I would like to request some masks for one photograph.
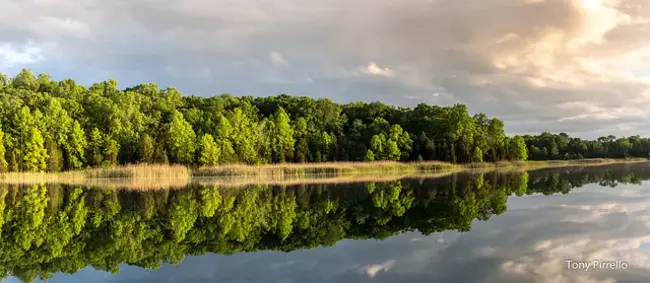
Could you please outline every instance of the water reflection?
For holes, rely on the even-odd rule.
[[[444,245],[449,239],[440,236],[443,231],[473,232],[466,244],[437,251],[437,255],[425,263],[447,267],[438,273],[412,273],[408,282],[438,280],[462,282],[494,282],[484,276],[481,281],[473,277],[496,268],[484,263],[465,273],[461,269],[475,262],[476,254],[498,256],[498,269],[514,278],[535,271],[533,252],[552,251],[544,256],[550,258],[564,254],[569,243],[551,240],[540,240],[528,233],[539,235],[560,229],[565,234],[580,234],[582,226],[570,225],[598,217],[593,211],[629,209],[627,205],[616,203],[602,203],[602,199],[587,198],[578,205],[563,205],[562,209],[544,210],[543,219],[534,219],[535,226],[527,225],[535,216],[509,212],[507,223],[501,218],[485,221],[506,211],[508,196],[567,194],[573,189],[592,183],[613,188],[622,183],[637,184],[650,178],[650,167],[646,164],[583,168],[546,169],[528,172],[463,173],[435,179],[409,179],[378,183],[278,186],[263,185],[223,189],[216,187],[195,185],[182,190],[139,192],[56,186],[0,187],[0,271],[4,277],[13,276],[26,283],[37,278],[47,279],[57,272],[74,274],[85,267],[117,273],[121,266],[129,271],[158,268],[165,263],[177,264],[188,255],[219,254],[237,255],[223,260],[219,263],[227,267],[243,257],[256,260],[267,269],[266,274],[282,269],[286,261],[262,262],[264,257],[281,257],[277,254],[240,252],[271,251],[296,251],[287,255],[300,256],[300,250],[336,245],[378,259],[375,263],[357,266],[340,258],[337,264],[344,264],[354,274],[376,279],[376,274],[385,274],[406,259],[381,258],[373,245],[374,241],[339,242],[345,239],[386,239],[380,249],[410,250],[409,246],[427,247],[432,244]],[[608,219],[592,230],[622,229],[635,240],[645,231],[637,226],[617,227],[627,221],[620,214],[608,215]],[[482,246],[486,239],[508,241],[516,246],[533,247],[528,255],[510,254],[498,249],[497,244]],[[222,268],[221,280],[244,278],[257,282],[265,276],[252,277],[240,268]],[[534,207],[536,198],[518,198],[508,204],[512,207]],[[195,258],[186,258],[182,266],[203,266],[210,269],[210,260]],[[408,258],[412,263],[403,268],[415,268],[419,262],[412,260],[425,250],[414,250]],[[184,274],[168,275],[167,279],[177,277],[176,282],[185,282]],[[382,280],[397,281],[406,278],[385,276]],[[305,264],[309,257],[303,256],[295,265]],[[98,278],[77,277],[94,283]],[[320,248],[318,256],[333,250]],[[499,229],[485,229],[491,225],[501,225]],[[480,246],[470,252],[464,248]],[[589,246],[588,240],[577,245]],[[323,266],[312,266],[311,272]],[[451,233],[455,238],[463,234]],[[594,237],[608,237],[600,233]],[[77,276],[88,276],[87,271]],[[612,248],[618,243],[609,243]]]

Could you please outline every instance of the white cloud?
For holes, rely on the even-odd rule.
[[[286,66],[289,64],[284,58],[281,54],[275,51],[271,51],[269,55],[269,60],[270,58],[271,63],[277,66]]]
[[[381,68],[375,63],[371,62],[369,65],[361,70],[364,73],[374,75],[391,77],[395,75],[393,71],[391,69],[387,68]]]
[[[16,66],[32,64],[44,59],[42,55],[42,50],[30,42],[20,48],[12,44],[5,43],[0,45],[0,67],[6,68],[9,67],[16,67]]]
[[[616,271],[607,271],[604,278],[596,269],[585,272],[572,271],[567,268],[566,260],[581,261],[620,261],[628,263],[630,267],[650,272],[650,251],[639,248],[644,244],[650,242],[650,227],[647,223],[650,206],[647,202],[648,195],[643,191],[636,190],[630,186],[616,187],[616,192],[604,194],[593,191],[588,192],[593,202],[571,203],[571,196],[564,196],[560,201],[568,202],[545,208],[549,211],[559,209],[561,216],[549,222],[553,225],[559,225],[560,234],[540,232],[549,226],[540,226],[539,230],[526,230],[526,234],[532,240],[537,239],[530,248],[518,247],[516,252],[509,254],[508,259],[499,266],[504,274],[523,276],[529,282],[559,283],[566,282],[617,282],[612,278],[607,277],[607,273],[614,275]],[[539,214],[534,209],[530,209],[530,216]],[[546,235],[537,237],[533,235]]]
[[[387,272],[388,271],[393,268],[396,262],[395,260],[389,260],[379,264],[374,264],[365,266],[362,270],[365,273],[371,278],[373,278],[381,271]]]

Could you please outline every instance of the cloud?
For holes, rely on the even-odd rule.
[[[363,272],[367,274],[370,278],[374,278],[380,271],[382,271],[386,272],[393,268],[396,262],[395,260],[390,260],[384,262],[380,264],[374,264],[366,266],[362,269]]]
[[[288,64],[288,63],[281,54],[275,51],[271,51],[273,52],[270,52],[269,56],[271,63],[277,66],[287,66]]]
[[[62,19],[53,17],[44,16],[32,23],[29,28],[33,33],[38,34],[44,37],[53,36],[57,36],[84,37],[89,35],[90,31],[88,25],[82,22],[69,18]]]
[[[361,70],[364,73],[374,75],[391,77],[395,75],[394,74],[393,71],[387,68],[381,68],[374,63],[370,63],[369,65]]]
[[[110,1],[88,0],[67,1],[55,0],[22,1],[0,0],[0,41],[13,46],[24,46],[29,42],[48,44],[44,58],[29,65],[35,71],[47,70],[56,78],[72,77],[84,82],[104,74],[127,85],[144,81],[155,81],[162,85],[175,85],[185,92],[207,95],[225,92],[256,95],[287,93],[331,98],[338,101],[379,100],[387,103],[412,106],[416,103],[466,103],[471,111],[502,117],[509,133],[544,131],[565,131],[585,137],[597,137],[604,128],[616,135],[643,134],[650,115],[644,108],[650,102],[650,77],[647,72],[650,56],[650,38],[642,36],[650,30],[650,11],[645,0],[409,0],[398,6],[389,0],[315,1],[281,0],[229,1],[225,4],[204,0],[171,1],[127,0]],[[582,102],[589,107],[566,110],[558,106],[573,102]],[[314,83],[268,83],[272,80],[296,82],[309,77]],[[442,95],[435,99],[430,95],[437,92]],[[200,76],[208,68],[210,76]]]
[[[0,68],[14,67],[18,65],[27,65],[32,64],[44,59],[42,55],[42,50],[30,42],[22,47],[18,47],[13,44],[0,44]]]

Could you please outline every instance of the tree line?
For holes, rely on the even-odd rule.
[[[391,160],[396,161],[437,160],[458,163],[510,160],[527,160],[531,151],[535,159],[579,158],[592,156],[583,152],[571,151],[560,141],[555,141],[555,147],[540,137],[537,145],[535,137],[506,136],[503,121],[482,114],[470,115],[465,105],[459,104],[447,107],[423,104],[410,108],[389,106],[379,102],[338,104],[330,100],[282,95],[271,97],[234,96],[226,94],[210,97],[184,96],[174,87],[160,88],[154,83],[141,84],[121,90],[113,79],[93,84],[88,88],[68,79],[54,82],[48,74],[35,75],[25,68],[13,78],[0,74],[0,171],[58,171],[136,163],[173,163],[194,166],[209,166],[234,163],[258,164],[290,162],[361,161]],[[625,151],[625,156],[647,156],[648,139],[643,139],[646,148]],[[609,156],[609,148],[601,155]]]
[[[618,138],[612,135],[605,137],[600,137],[595,140],[583,140],[579,138],[571,137],[567,133],[553,134],[546,132],[536,136],[528,135],[523,136],[531,160],[548,160],[571,159],[594,158],[619,158],[640,157],[645,158],[650,157],[650,139],[638,136],[622,137]]]
[[[639,183],[650,178],[650,166],[630,166],[612,166],[605,170],[594,168],[571,168],[518,172],[465,173],[430,179],[408,179],[386,182],[347,184],[274,186],[268,185],[254,185],[236,190],[194,185],[182,190],[137,191],[84,188],[58,185],[10,186],[0,184],[0,279],[13,275],[25,283],[38,278],[46,279],[58,272],[74,273],[88,266],[100,270],[118,272],[121,263],[154,269],[165,263],[178,263],[187,255],[199,255],[207,253],[228,254],[266,250],[288,251],[333,245],[343,239],[382,239],[407,231],[418,231],[426,235],[449,230],[469,231],[474,220],[486,220],[507,210],[507,198],[512,195],[567,193],[573,188],[594,182],[614,187],[619,183]]]

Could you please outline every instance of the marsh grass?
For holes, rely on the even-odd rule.
[[[594,159],[561,160],[535,161],[501,161],[493,163],[472,163],[463,166],[466,168],[524,168],[528,169],[557,167],[580,166],[591,166],[606,165],[616,163],[625,163],[648,162],[648,160],[643,158],[615,159],[594,158]]]
[[[193,179],[193,183],[207,186],[212,185],[220,187],[242,187],[261,184],[270,185],[280,185],[284,186],[297,185],[324,184],[339,184],[369,182],[386,182],[407,179],[427,179],[443,177],[454,173],[453,170],[448,172],[422,174],[381,174],[363,175],[341,176],[319,176],[315,177],[309,176],[281,179],[247,178],[235,178],[231,177],[219,178],[201,177]]]
[[[137,164],[135,165],[130,165],[102,168],[95,168],[83,170],[81,172],[85,173],[85,178],[124,178],[147,179],[155,180],[160,179],[180,179],[182,180],[191,178],[191,170],[187,167],[180,165],[147,164]]]
[[[315,163],[297,163],[276,164],[254,165],[227,165],[212,167],[201,167],[193,170],[191,174],[195,177],[250,176],[256,176],[272,178],[300,177],[301,176],[327,176],[347,174],[359,174],[370,173],[374,174],[391,173],[411,173],[429,171],[446,171],[463,168],[461,166],[443,162],[404,163],[398,162],[382,161],[380,162],[337,162]]]
[[[47,184],[51,183],[112,188],[127,187],[147,189],[185,187],[191,182],[191,172],[189,168],[179,165],[150,165],[139,164],[135,165],[130,165],[100,168],[91,168],[82,170],[52,173],[40,172],[13,172],[0,174],[0,183],[15,184]]]
[[[256,184],[290,185],[297,184],[338,183],[386,181],[408,178],[433,178],[461,171],[473,170],[508,170],[519,169],[526,170],[553,167],[580,166],[594,166],[618,163],[649,162],[645,159],[583,159],[581,160],[535,161],[521,161],[488,163],[454,164],[442,162],[413,162],[407,163],[383,161],[379,162],[341,162],[259,165],[227,165],[212,167],[189,168],[181,165],[163,165],[143,164],[101,168],[91,168],[75,171],[52,173],[14,172],[0,174],[0,183],[11,184],[45,184],[52,183],[117,189],[153,190],[158,189],[182,188],[191,184],[214,185],[232,187]]]

